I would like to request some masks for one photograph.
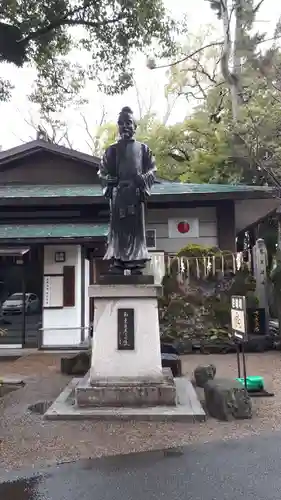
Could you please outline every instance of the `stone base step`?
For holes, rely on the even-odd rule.
[[[90,371],[82,381],[77,386],[75,392],[75,401],[79,407],[93,407],[97,408],[106,407],[133,407],[174,406],[176,401],[176,389],[173,377],[170,368],[165,368],[161,377],[157,377],[153,380],[142,377],[134,378],[123,378],[113,377],[109,379],[101,379],[91,380]]]
[[[202,407],[192,384],[188,378],[183,377],[174,379],[176,387],[176,400],[177,402],[175,406],[161,406],[134,408],[130,407],[124,408],[103,407],[87,408],[79,408],[75,403],[75,389],[82,379],[77,377],[73,379],[46,412],[44,416],[45,420],[103,420],[114,421],[127,420],[150,421],[167,421],[176,422],[174,421],[188,422],[205,421],[206,415]]]

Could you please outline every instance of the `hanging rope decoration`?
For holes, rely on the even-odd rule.
[[[178,280],[182,282],[190,279],[193,269],[193,273],[197,279],[205,279],[211,276],[215,277],[218,271],[224,276],[227,270],[234,274],[244,266],[246,266],[250,271],[251,267],[251,254],[249,251],[248,261],[244,263],[242,252],[238,253],[220,254],[197,257],[193,256],[189,257],[184,256],[180,257],[174,257],[168,256],[167,261],[167,273],[170,274],[173,272],[177,273]]]
[[[222,254],[221,259],[221,271],[223,276],[224,276],[225,266],[224,260],[224,256]]]
[[[196,275],[197,279],[200,279],[200,272],[199,261],[197,257],[196,260]]]
[[[204,267],[204,278],[208,277],[207,276],[207,261],[206,257],[203,257]]]
[[[212,259],[212,273],[214,277],[216,273],[216,263],[215,256],[213,256]]]
[[[234,275],[236,272],[236,259],[234,254],[232,254],[232,259],[233,269]]]

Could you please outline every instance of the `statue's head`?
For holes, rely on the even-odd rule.
[[[125,106],[127,107],[123,107],[119,115],[118,120],[118,125],[120,137],[123,139],[131,139],[134,135],[137,127],[136,122],[133,116],[133,112],[130,107]]]

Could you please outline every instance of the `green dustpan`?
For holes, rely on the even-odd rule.
[[[264,390],[264,381],[263,377],[259,376],[247,376],[246,379],[247,389],[249,392],[262,391]],[[242,384],[244,387],[245,383],[244,378],[236,378],[236,380]]]

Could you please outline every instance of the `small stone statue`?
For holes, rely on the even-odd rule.
[[[132,274],[141,274],[149,258],[146,243],[144,209],[146,200],[150,193],[151,187],[155,181],[155,175],[156,168],[153,156],[148,146],[135,140],[136,123],[134,119],[132,110],[128,107],[124,107],[119,114],[118,123],[120,138],[118,142],[112,145],[106,150],[102,160],[99,175],[104,189],[103,194],[110,202],[110,225],[108,239],[108,247],[104,259],[112,261],[111,272],[115,274],[124,274],[124,270],[130,270]]]

